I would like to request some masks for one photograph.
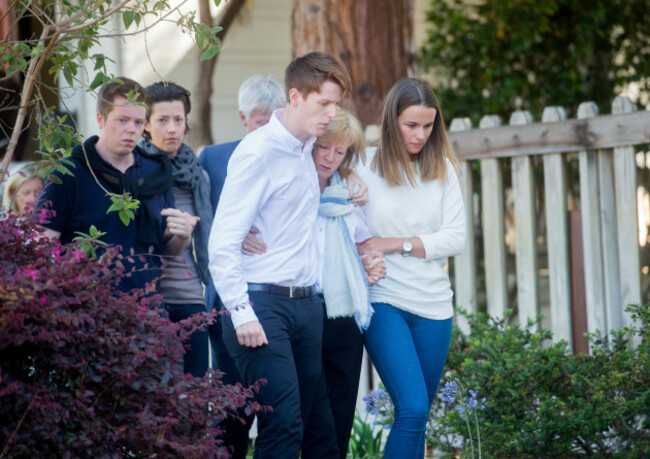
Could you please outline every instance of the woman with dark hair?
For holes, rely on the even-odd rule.
[[[207,251],[207,242],[213,218],[210,201],[210,189],[208,176],[199,164],[193,150],[182,141],[189,130],[187,115],[191,112],[190,92],[172,82],[157,82],[146,87],[147,120],[145,124],[144,138],[138,146],[151,154],[166,154],[172,163],[173,185],[173,193],[177,208],[193,217],[195,224],[192,243],[182,254],[181,259],[172,259],[165,265],[160,283],[160,291],[170,318],[174,323],[207,310],[203,294],[203,285],[209,282]],[[190,347],[186,352],[184,359],[185,371],[201,378],[208,367],[208,331],[195,331],[190,337],[188,343]]]
[[[369,228],[374,237],[360,245],[360,252],[378,251],[384,253],[387,273],[386,278],[370,289],[374,314],[366,335],[365,346],[395,405],[395,420],[386,444],[385,458],[423,458],[426,425],[430,408],[442,375],[451,337],[453,310],[451,284],[444,268],[448,257],[461,254],[465,238],[465,222],[463,201],[456,171],[457,160],[447,138],[441,109],[434,93],[424,82],[408,77],[397,82],[385,98],[381,116],[381,131],[378,148],[368,149],[368,160],[357,168],[358,175],[369,185],[369,202],[364,208]]]

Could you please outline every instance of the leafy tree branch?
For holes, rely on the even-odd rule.
[[[12,27],[17,28],[18,20],[33,19],[43,27],[39,37],[21,37],[17,40],[12,38],[10,32],[0,43],[0,67],[4,74],[1,79],[13,79],[20,74],[22,83],[20,102],[16,108],[17,114],[0,171],[0,183],[4,180],[17,146],[19,137],[26,123],[28,110],[35,94],[35,88],[42,84],[41,75],[47,66],[56,78],[63,77],[72,86],[79,81],[76,77],[81,70],[83,61],[95,62],[88,89],[93,90],[115,77],[107,74],[106,62],[111,60],[102,53],[90,53],[100,42],[100,38],[125,36],[144,33],[162,22],[169,21],[172,14],[178,15],[175,22],[182,31],[189,31],[204,55],[213,56],[219,51],[221,43],[216,35],[220,27],[207,26],[196,21],[194,12],[182,13],[180,9],[188,0],[182,1],[173,7],[168,0],[144,1],[121,0],[116,4],[106,0],[88,1],[78,4],[57,0],[45,1],[39,4],[30,0],[13,0],[1,16],[12,15]],[[112,18],[120,18],[124,25],[124,33],[105,33],[104,28]],[[35,102],[43,112],[52,111],[39,96]],[[58,150],[61,158],[70,155],[74,143],[67,148]],[[147,16],[155,20],[141,29],[140,25]],[[62,132],[49,132],[54,136],[61,136]],[[212,0],[218,5],[222,0]]]

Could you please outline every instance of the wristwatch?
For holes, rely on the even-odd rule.
[[[409,238],[404,238],[402,245],[402,255],[406,257],[410,256],[411,253],[413,249],[413,245],[410,240]]]

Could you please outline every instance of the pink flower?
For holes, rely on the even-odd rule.
[[[22,270],[22,272],[23,274],[28,276],[31,277],[32,281],[36,281],[38,278],[38,271],[34,269],[28,268],[26,268]]]
[[[41,209],[39,215],[40,223],[44,223],[47,219],[47,211],[44,207],[42,208]]]
[[[40,300],[41,307],[42,306],[44,306],[46,302],[47,298],[47,296],[43,296]]]
[[[56,261],[60,261],[60,257],[61,253],[60,246],[56,246],[53,251],[55,258]]]
[[[84,252],[81,250],[76,248],[74,249],[73,249],[72,253],[75,258],[76,261],[79,261],[84,258]]]

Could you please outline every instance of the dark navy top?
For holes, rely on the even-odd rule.
[[[136,271],[129,276],[123,277],[118,286],[119,290],[127,292],[133,288],[144,288],[146,283],[151,282],[161,274],[160,270],[161,260],[159,256],[152,256],[146,254],[164,255],[162,238],[165,227],[165,219],[159,214],[162,209],[175,206],[171,188],[162,194],[143,199],[150,207],[153,214],[160,217],[156,222],[160,242],[151,247],[137,241],[137,224],[133,220],[126,227],[116,212],[106,213],[112,203],[105,190],[101,188],[87,166],[74,159],[68,158],[75,166],[65,165],[75,176],[53,172],[61,181],[60,185],[47,179],[37,205],[37,210],[49,201],[55,212],[43,226],[61,233],[60,240],[63,244],[69,243],[78,236],[75,232],[89,233],[90,226],[94,225],[98,230],[107,233],[99,239],[112,246],[121,246],[123,256],[131,255],[131,249],[135,255],[145,255],[145,263],[138,256],[133,258],[134,264],[130,264],[127,260],[122,260],[127,272],[135,267]],[[134,152],[135,159],[134,164],[126,170],[125,174],[137,179],[146,177],[160,169],[160,163],[139,155],[137,148]],[[101,174],[97,174],[97,178],[105,189],[111,190],[110,186],[102,179]],[[146,262],[151,269],[143,269]],[[101,246],[98,250],[98,256],[102,251]]]
[[[208,174],[210,180],[211,192],[211,202],[214,212],[216,213],[217,206],[222,192],[226,177],[228,163],[232,154],[240,141],[209,146],[203,149],[198,159],[199,163]]]

